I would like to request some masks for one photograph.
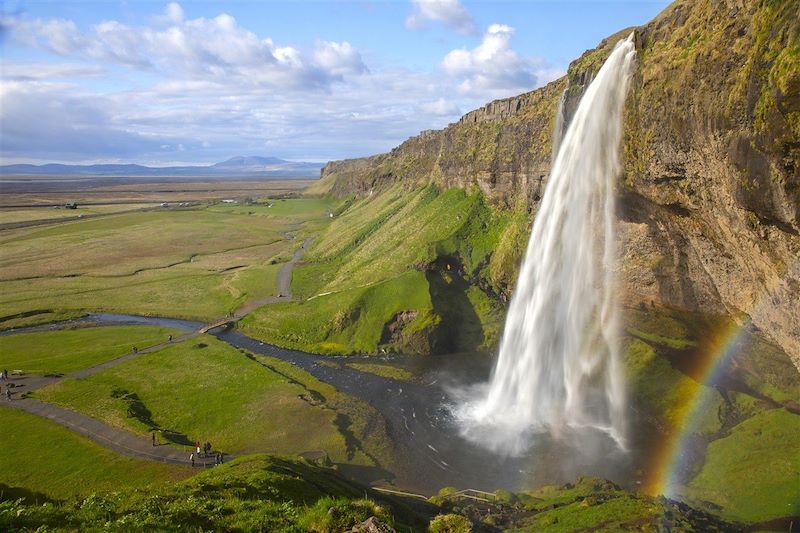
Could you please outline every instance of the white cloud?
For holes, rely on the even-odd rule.
[[[507,25],[491,24],[483,36],[482,42],[473,49],[462,48],[451,51],[444,58],[442,64],[443,69],[458,82],[459,93],[473,95],[482,95],[489,98],[507,96],[530,90],[537,85],[537,69],[544,66],[542,59],[526,58],[521,57],[509,46],[515,29]]]
[[[3,132],[0,155],[4,160],[46,160],[79,161],[120,160],[146,163],[191,162],[215,162],[240,153],[263,154],[301,160],[321,160],[367,155],[387,150],[422,130],[446,126],[464,110],[478,107],[494,97],[508,96],[530,89],[535,82],[555,75],[543,62],[518,56],[510,47],[511,27],[493,25],[476,48],[450,51],[440,67],[430,71],[391,68],[367,69],[360,52],[350,42],[319,41],[295,48],[250,31],[228,15],[190,19],[176,3],[142,27],[132,27],[117,21],[106,21],[81,29],[71,21],[15,18],[9,25],[11,42],[16,48],[35,47],[54,54],[47,63],[22,63],[0,58],[4,77],[0,89],[0,128]]]
[[[361,74],[367,70],[358,51],[347,42],[319,42],[311,57],[306,57],[298,50],[289,46],[279,46],[269,38],[261,38],[239,25],[234,17],[224,13],[212,18],[186,19],[181,6],[172,2],[154,26],[134,27],[115,21],[104,21],[94,25],[87,31],[81,31],[72,21],[57,19],[26,20],[7,16],[3,22],[15,42],[44,49],[62,56],[98,60],[135,68],[154,70],[163,74],[202,79],[217,78],[237,78],[239,82],[312,89],[323,88],[347,75]]]
[[[443,98],[440,98],[434,101],[425,103],[419,105],[419,109],[423,112],[429,114],[442,117],[451,117],[460,115],[461,111],[456,103],[452,101],[449,101]]]
[[[313,57],[316,64],[324,70],[333,74],[342,76],[367,72],[366,66],[363,62],[360,53],[346,41],[341,43],[322,41],[318,41],[315,47]]]
[[[469,12],[460,4],[459,0],[411,0],[412,6],[412,11],[406,19],[406,28],[414,30],[423,28],[427,21],[434,21],[441,22],[452,29],[461,33],[467,34],[471,34],[475,32],[475,24]]]
[[[22,63],[3,59],[0,63],[0,74],[3,80],[25,81],[63,79],[92,78],[98,78],[108,73],[106,69],[98,65],[67,63]]]

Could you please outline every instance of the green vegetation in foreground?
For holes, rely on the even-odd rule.
[[[340,532],[374,515],[401,531],[423,528],[427,520],[412,512],[399,500],[385,498],[341,477],[333,470],[316,466],[304,460],[253,454],[201,473],[184,482],[157,484],[147,489],[95,494],[83,499],[69,500],[60,504],[41,506],[12,501],[0,502],[0,529],[32,531],[43,525],[50,531],[98,530],[107,531],[191,531]]]
[[[176,337],[184,332],[176,329],[150,326],[104,326],[102,327],[80,327],[64,330],[31,332],[0,336],[0,368],[19,369],[31,374],[62,374],[88,368],[131,352],[133,345],[140,349],[166,342],[170,334]]]
[[[498,490],[496,501],[503,504],[480,510],[471,501],[445,496],[436,496],[427,504],[385,496],[344,479],[335,470],[318,466],[300,459],[262,455],[253,455],[239,458],[180,482],[157,484],[146,489],[94,494],[87,498],[46,505],[27,504],[21,501],[0,501],[0,529],[30,531],[45,526],[49,530],[158,531],[195,531],[202,530],[339,533],[372,518],[400,532],[425,530],[442,533],[466,533],[470,531],[499,530],[563,532],[602,531],[660,531],[709,532],[730,531],[733,525],[682,504],[630,494],[603,480],[582,477],[576,484],[517,494]]]
[[[187,477],[192,473],[190,468],[157,463],[124,457],[46,419],[16,409],[0,406],[0,417],[3,425],[2,452],[0,456],[0,486],[0,500],[26,496],[33,496],[49,498],[64,498],[76,495],[86,495],[96,491],[125,489],[131,487],[146,487],[167,480],[175,480]],[[5,528],[0,518],[0,530]]]
[[[299,241],[285,238],[284,232],[303,232],[304,223],[328,224],[328,214],[339,202],[326,199],[272,200],[272,209],[265,204],[243,205],[213,205],[205,208],[135,212],[64,223],[19,232],[4,232],[0,239],[4,252],[0,261],[0,304],[6,317],[38,310],[49,311],[58,315],[94,311],[115,312],[211,320],[224,316],[247,301],[275,294],[279,263],[290,258]],[[15,327],[27,322],[16,319],[0,322],[2,328]]]
[[[755,522],[780,517],[800,515],[800,423],[800,416],[783,409],[773,409],[756,415],[733,428],[728,436],[712,442],[709,446],[706,460],[701,471],[683,491],[689,501],[702,505],[701,501],[710,501],[719,506],[719,512],[728,519]]]
[[[85,379],[67,379],[36,392],[36,398],[73,409],[121,428],[145,435],[153,428],[162,430],[164,438],[178,444],[209,441],[218,449],[235,454],[268,451],[279,453],[297,453],[308,450],[325,450],[333,460],[369,465],[373,462],[364,452],[356,434],[366,418],[374,413],[367,408],[358,409],[358,402],[349,405],[309,375],[287,374],[283,371],[288,364],[272,360],[255,360],[214,337],[206,335],[127,361]]]
[[[685,505],[627,492],[607,481],[594,478],[579,478],[578,482],[560,487],[544,487],[538,490],[511,496],[519,501],[518,506],[535,514],[513,524],[513,530],[523,532],[536,532],[545,531],[549,533],[589,531],[619,532],[632,531],[657,531],[712,532],[730,531],[732,526],[708,514],[697,511]]]

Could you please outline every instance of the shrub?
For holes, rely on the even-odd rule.
[[[428,529],[430,533],[472,533],[472,527],[470,521],[464,516],[453,514],[437,515],[430,523]]]

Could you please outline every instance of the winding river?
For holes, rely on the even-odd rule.
[[[632,455],[619,453],[612,440],[592,435],[575,435],[557,442],[544,435],[536,437],[527,453],[516,457],[498,455],[463,438],[450,408],[454,400],[452,391],[487,380],[493,361],[484,354],[454,354],[430,357],[322,356],[278,347],[256,340],[228,326],[210,330],[212,335],[234,347],[283,360],[298,367],[340,391],[365,401],[380,413],[386,422],[387,432],[393,444],[393,463],[376,469],[344,464],[338,465],[342,473],[368,484],[392,483],[406,489],[430,495],[446,485],[492,491],[500,487],[515,490],[547,484],[572,482],[579,475],[594,475],[608,478],[632,489],[636,484]],[[65,328],[77,324],[110,325],[148,325],[175,328],[189,333],[198,331],[204,323],[168,318],[102,313],[64,322],[5,331],[0,335]],[[369,361],[399,366],[413,373],[414,381],[399,381],[354,369],[345,363]],[[590,446],[592,453],[585,453]]]

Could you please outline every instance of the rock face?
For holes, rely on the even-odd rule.
[[[624,152],[625,170],[619,181],[619,221],[625,298],[631,303],[652,302],[696,311],[734,315],[750,321],[788,352],[800,369],[800,10],[793,0],[678,0],[647,25],[618,32],[571,64],[567,76],[533,92],[490,103],[440,131],[423,132],[386,154],[360,159],[328,163],[321,174],[330,181],[332,194],[366,196],[398,181],[410,190],[432,182],[442,189],[479,187],[491,204],[500,208],[522,206],[535,213],[549,172],[555,113],[563,94],[565,120],[569,119],[586,87],[618,40],[635,30],[639,64],[627,99]]]

